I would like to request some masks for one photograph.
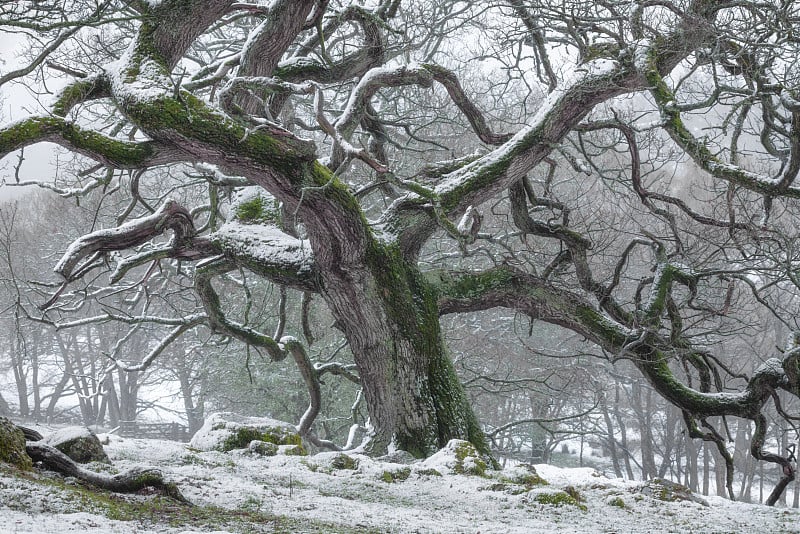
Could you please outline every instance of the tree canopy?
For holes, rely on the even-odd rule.
[[[194,301],[176,304],[165,296],[157,313],[135,305],[125,312],[106,308],[89,320],[151,323],[170,328],[140,364],[145,369],[165,348],[199,324],[260,350],[276,361],[291,356],[300,369],[312,399],[298,426],[302,435],[324,446],[336,447],[317,436],[313,422],[320,408],[320,379],[326,372],[347,376],[362,389],[370,417],[369,450],[378,454],[395,447],[426,457],[455,437],[468,440],[487,453],[489,446],[447,352],[440,325],[443,316],[501,308],[577,333],[607,361],[629,361],[660,395],[680,410],[690,436],[714,442],[732,470],[724,436],[706,421],[713,417],[736,417],[754,422],[751,455],[782,467],[783,477],[768,501],[774,503],[794,476],[792,458],[764,448],[769,404],[784,416],[800,392],[800,337],[796,335],[798,172],[800,168],[800,101],[798,73],[800,6],[788,0],[566,1],[505,0],[500,2],[283,0],[238,3],[232,0],[79,0],[62,6],[28,0],[0,5],[0,28],[25,34],[32,45],[20,67],[0,75],[0,84],[22,82],[43,95],[55,84],[62,86],[40,112],[0,126],[0,153],[8,164],[28,145],[50,141],[76,155],[74,166],[60,174],[58,184],[39,177],[6,181],[10,185],[37,184],[74,197],[100,187],[118,204],[117,224],[87,232],[63,248],[54,269],[63,281],[42,304],[43,317],[58,323],[87,301],[140,290],[160,265],[175,265],[180,274],[158,289],[166,295],[190,282]],[[322,300],[353,355],[355,369],[309,360],[311,339],[264,333],[224,289],[234,273],[245,273]],[[788,342],[744,343],[746,336],[761,336],[774,323]],[[493,341],[487,339],[473,350],[491,354]]]

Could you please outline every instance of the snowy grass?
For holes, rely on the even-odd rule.
[[[357,455],[357,469],[337,469],[332,455],[262,457],[242,452],[200,452],[170,441],[126,439],[113,436],[105,447],[117,471],[148,464],[160,468],[196,506],[185,506],[158,495],[125,496],[93,491],[71,480],[41,472],[23,475],[0,466],[0,532],[5,533],[209,533],[313,532],[324,533],[670,533],[742,533],[753,532],[800,533],[800,513],[795,510],[732,502],[716,497],[704,497],[710,506],[688,501],[667,502],[643,493],[641,483],[609,479],[587,468],[563,469],[540,464],[535,469],[549,484],[524,483],[519,468],[498,472],[487,471],[486,477],[451,474],[429,462],[406,465],[381,462]]]

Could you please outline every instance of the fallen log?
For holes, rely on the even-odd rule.
[[[191,504],[182,494],[175,483],[165,481],[161,472],[153,468],[136,468],[114,475],[109,475],[89,470],[74,461],[57,449],[38,441],[26,441],[26,451],[33,461],[41,463],[44,468],[75,478],[87,484],[103,489],[119,493],[134,493],[146,488],[153,488],[172,498],[187,504]]]

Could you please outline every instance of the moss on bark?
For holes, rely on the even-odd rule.
[[[77,151],[116,167],[123,168],[135,168],[143,165],[156,153],[153,144],[149,142],[128,142],[111,138],[91,130],[84,129],[59,117],[32,117],[12,124],[0,130],[0,156],[36,142],[50,141],[65,145]]]
[[[401,448],[419,457],[428,456],[445,445],[452,439],[462,439],[471,442],[479,452],[490,456],[489,447],[461,383],[446,352],[441,333],[436,291],[424,278],[418,268],[405,260],[398,246],[374,243],[367,255],[367,263],[375,277],[381,292],[379,296],[392,323],[397,325],[396,336],[403,337],[413,346],[418,357],[427,359],[426,376],[419,377],[423,382],[425,392],[421,388],[420,395],[428,397],[431,404],[434,418],[433,427],[412,431],[404,429],[406,433],[398,436]]]

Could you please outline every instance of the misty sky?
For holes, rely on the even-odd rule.
[[[29,91],[20,82],[12,82],[0,87],[0,124],[19,119],[29,115],[31,110],[36,110],[35,100]],[[25,159],[20,175],[20,180],[40,180],[52,175],[53,171],[52,161],[53,145],[42,144],[25,149]],[[21,35],[8,33],[0,31],[0,75],[20,67],[21,62],[17,57],[18,50],[24,45],[24,39]],[[18,161],[16,155],[9,155],[0,162],[0,181],[14,180],[14,166]],[[23,194],[32,188],[5,187],[0,186],[0,200],[11,198]]]

